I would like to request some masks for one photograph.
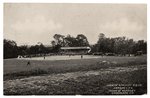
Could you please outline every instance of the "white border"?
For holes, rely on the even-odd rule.
[[[3,93],[3,3],[132,3],[136,4],[134,3],[140,4],[142,3],[147,4],[147,13],[148,11],[147,16],[147,36],[148,50],[147,48],[148,52],[148,55],[149,57],[149,52],[150,46],[149,41],[150,43],[149,34],[150,36],[149,31],[150,31],[148,27],[150,27],[150,23],[149,25],[150,19],[149,20],[150,14],[149,10],[150,6],[150,3],[147,1],[150,1],[150,0],[1,0],[0,3],[0,16],[1,14],[0,21],[0,28],[1,26],[0,33],[0,48],[1,46],[0,51],[0,67],[1,71],[0,78],[0,85],[1,87],[0,92],[0,96],[3,97],[10,97],[8,96],[4,96]],[[130,96],[103,96],[99,95],[101,96],[93,96],[96,97],[111,97],[113,98],[120,97],[118,98],[123,97],[150,97],[149,94],[150,96],[150,90],[149,92],[150,85],[146,86],[148,87],[148,91],[147,95],[137,96],[138,95]],[[148,71],[147,76],[148,74],[148,79],[150,79],[150,69],[149,65],[150,58],[148,57],[147,62],[148,62],[147,67]],[[70,97],[94,97],[92,96],[83,96],[77,95],[79,96],[56,96],[59,97],[65,97],[63,98]],[[43,97],[41,96],[20,96],[23,97]],[[43,96],[46,97],[57,97],[55,96]],[[19,96],[10,96],[13,97],[21,97]],[[149,85],[149,80],[148,83]]]
[[[19,2],[24,3],[31,2],[29,3],[33,2],[42,3],[44,2],[49,3],[47,2],[52,3],[147,3],[148,0],[3,0],[3,2],[16,2],[21,3]]]
[[[0,87],[1,85],[0,94],[4,93],[3,92],[3,5],[4,4],[0,3],[0,16],[1,14],[0,19],[0,48],[1,46],[0,51],[0,67],[1,71],[0,78]]]

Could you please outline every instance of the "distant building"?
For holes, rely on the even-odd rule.
[[[91,50],[91,48],[89,47],[61,47],[61,53],[66,54],[86,54],[90,52]]]

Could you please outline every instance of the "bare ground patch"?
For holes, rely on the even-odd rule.
[[[142,89],[144,90],[137,94],[141,94],[146,93],[145,91],[147,83],[146,85],[146,65],[138,65],[138,66],[118,67],[111,67],[97,70],[85,71],[71,72],[65,73],[53,74],[41,76],[33,76],[26,78],[17,79],[13,80],[8,80],[4,81],[4,94],[7,95],[38,95],[57,94],[103,94],[101,95],[109,94],[107,85],[113,83],[122,83],[126,84],[133,83],[143,83],[143,88],[139,89],[141,90]],[[143,77],[145,78],[140,78]],[[138,89],[137,92],[139,91]]]

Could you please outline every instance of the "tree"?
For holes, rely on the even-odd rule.
[[[94,46],[93,44],[92,51],[93,52],[102,52],[104,53],[109,52],[123,55],[128,54],[135,54],[139,51],[141,51],[146,54],[147,52],[147,42],[144,42],[144,40],[141,40],[137,41],[137,42],[132,39],[127,39],[127,38],[123,36],[123,37],[110,38],[104,37],[106,36],[102,33],[100,33],[99,38],[96,44]]]
[[[134,43],[133,39],[127,39],[127,53],[130,54],[134,54],[134,50],[135,42]]]
[[[98,47],[97,50],[97,52],[106,52],[106,39],[104,34],[102,32],[101,34],[100,32],[99,37],[96,47]]]
[[[51,43],[53,47],[59,46],[62,47],[76,47],[89,46],[89,43],[85,35],[81,34],[77,35],[77,37],[76,38],[71,36],[72,35],[68,35],[65,37],[64,35],[56,34],[53,36],[54,38],[53,42],[52,40]]]
[[[9,40],[4,39],[4,59],[11,58],[16,58],[18,55],[18,49],[17,45],[15,41]]]
[[[29,54],[38,54],[39,52],[39,46],[37,45],[33,46],[32,46],[28,49],[30,50]]]
[[[99,39],[104,39],[105,38],[105,34],[101,33],[99,35]]]
[[[89,43],[86,36],[82,34],[78,34],[80,35],[77,35],[76,39],[78,43],[79,48],[80,47],[85,46],[89,46]]]
[[[56,44],[57,43],[53,40],[54,41],[51,41],[52,46],[54,47]]]
[[[21,55],[27,55],[29,52],[28,46],[26,45],[21,45],[23,46],[18,46],[18,54]]]
[[[59,45],[63,46],[64,42],[64,36],[59,34],[56,34],[52,37],[56,40],[54,40],[56,45]]]
[[[136,43],[135,47],[137,52],[138,51],[142,51],[143,53],[147,53],[147,42],[144,41],[144,40],[140,40]]]
[[[64,43],[65,42],[64,46],[69,47],[74,47],[78,45],[78,43],[76,39],[77,38],[72,37],[71,35],[67,35],[64,39]]]
[[[114,52],[117,54],[120,54],[125,55],[126,53],[127,44],[125,39],[127,38],[124,37],[119,37],[115,38],[114,48]]]

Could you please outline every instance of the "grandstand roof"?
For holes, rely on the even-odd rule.
[[[72,49],[70,50],[79,49],[88,49],[88,50],[92,48],[88,47],[61,47],[62,50],[68,50]]]

